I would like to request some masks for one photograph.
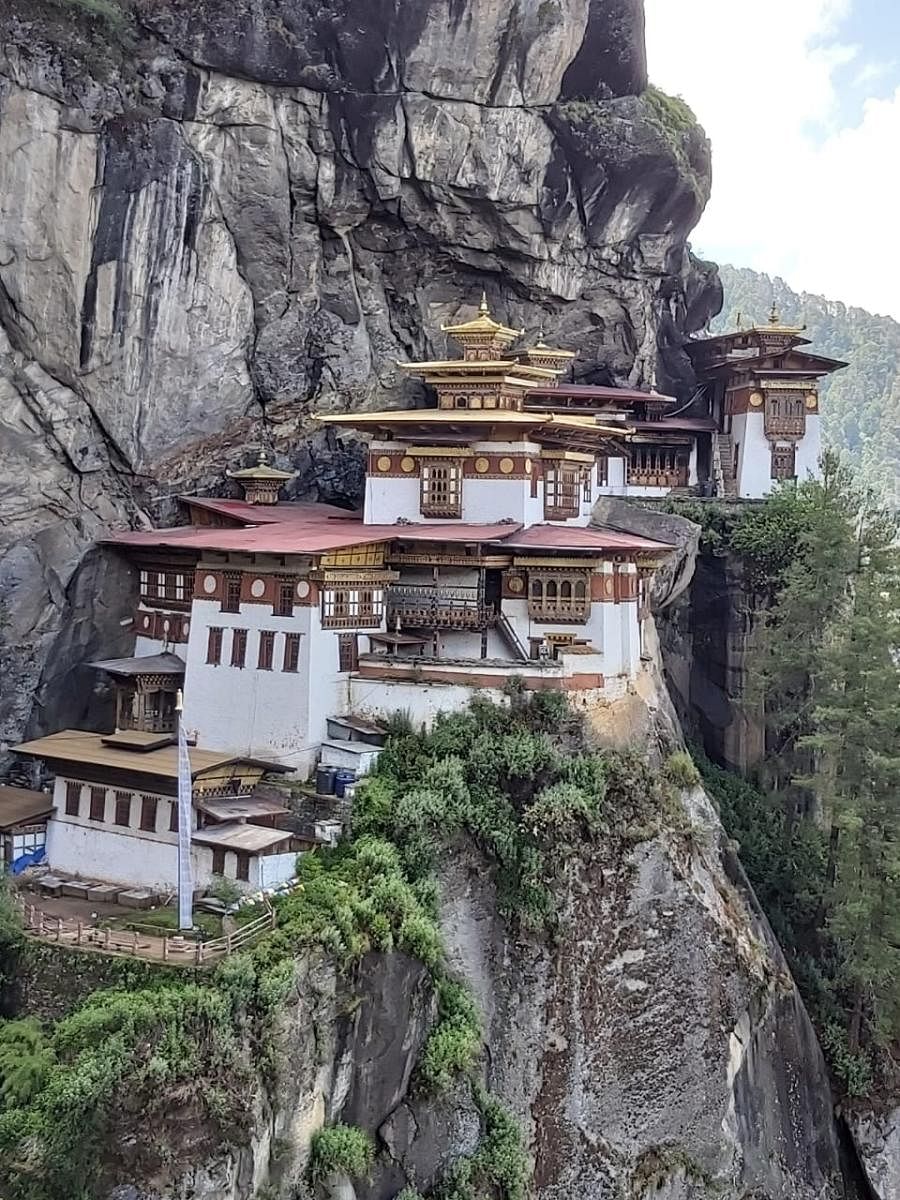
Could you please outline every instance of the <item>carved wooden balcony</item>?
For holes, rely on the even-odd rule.
[[[483,629],[496,623],[497,613],[494,605],[485,603],[479,597],[478,589],[462,587],[438,587],[426,585],[409,585],[387,588],[387,617],[389,627],[393,629],[399,626],[409,628],[456,629]]]

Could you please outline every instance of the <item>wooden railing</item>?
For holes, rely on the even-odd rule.
[[[66,919],[47,913],[18,899],[14,901],[21,915],[25,933],[50,941],[118,955],[129,955],[167,964],[198,966],[210,965],[245,947],[275,926],[275,912],[268,900],[264,898],[265,914],[231,933],[206,941],[194,941],[178,934],[153,935],[144,932],[149,926],[127,930],[115,930],[77,919]]]
[[[415,628],[477,629],[496,623],[497,615],[495,606],[482,602],[476,587],[438,587],[427,585],[408,585],[387,588],[387,611],[389,628],[394,626],[398,618],[403,625]]]

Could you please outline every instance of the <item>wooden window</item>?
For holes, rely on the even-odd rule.
[[[780,481],[791,480],[796,477],[795,464],[795,446],[773,446],[771,452],[771,479]]]
[[[422,460],[420,472],[420,508],[423,516],[455,518],[460,517],[462,512],[462,461],[454,459]]]
[[[245,667],[247,643],[247,630],[243,629],[235,629],[232,633],[231,666],[241,668]]]
[[[141,831],[155,832],[156,828],[157,806],[157,798],[144,795],[141,799],[141,806],[140,827]]]
[[[89,816],[90,820],[101,822],[105,820],[106,789],[102,787],[91,787],[90,792],[90,797]]]
[[[358,645],[357,634],[339,634],[338,639],[339,661],[339,672],[346,672],[355,671],[358,666]]]
[[[277,582],[277,588],[275,602],[272,615],[289,617],[293,615],[295,588],[294,580],[282,579]]]
[[[226,572],[224,578],[224,593],[221,606],[223,612],[236,613],[240,611],[241,589],[241,574],[237,572]]]
[[[212,855],[212,873],[218,875],[224,875],[225,871],[225,849],[218,847],[214,847]]]
[[[272,631],[261,631],[259,642],[258,668],[264,670],[271,670],[273,666],[275,633]]]
[[[161,569],[157,568],[141,568],[139,572],[139,586],[141,602],[153,606],[169,606],[182,609],[189,608],[191,599],[190,592],[192,584],[192,575],[182,567]]]
[[[285,634],[284,650],[282,670],[285,672],[294,672],[298,671],[300,647],[300,634],[294,633]]]
[[[238,853],[236,857],[237,858],[236,867],[236,876],[237,880],[247,882],[249,881],[249,864],[250,862],[249,855],[245,853]]]
[[[116,791],[115,796],[114,822],[116,826],[130,827],[130,820],[132,793],[124,791]]]
[[[589,576],[587,572],[549,572],[530,572],[528,601],[529,615],[535,620],[553,622],[584,622],[590,613]]]
[[[82,787],[81,783],[67,782],[66,789],[65,809],[66,815],[72,815],[76,816],[80,815],[80,804]]]
[[[210,627],[208,633],[207,664],[216,665],[220,664],[221,660],[223,633],[222,627]]]
[[[599,456],[596,461],[596,469],[597,487],[603,487],[608,486],[608,471],[609,461],[608,456]]]
[[[379,627],[384,614],[384,588],[361,587],[357,588],[326,589],[322,595],[322,624],[324,628],[357,627]]]
[[[179,806],[177,801],[170,802],[169,823],[169,832],[178,832],[179,828]]]
[[[579,515],[581,486],[580,471],[576,467],[562,463],[548,463],[545,469],[544,498],[544,514],[547,519],[564,519]]]
[[[643,445],[632,446],[630,461],[628,465],[628,483],[637,486],[654,486],[665,487],[688,486],[688,448]]]
[[[582,497],[583,501],[589,503],[592,498],[592,474],[589,468],[585,468],[582,474],[582,480],[583,492]]]

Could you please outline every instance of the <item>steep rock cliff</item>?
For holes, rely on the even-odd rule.
[[[6,671],[15,684],[0,697],[0,738],[46,729],[65,714],[32,698],[67,663],[127,639],[114,613],[96,622],[71,599],[86,592],[109,604],[114,590],[81,565],[89,544],[106,526],[167,519],[173,491],[221,487],[222,468],[266,435],[284,463],[298,466],[297,495],[352,500],[358,495],[358,467],[332,436],[310,430],[309,409],[414,403],[415,387],[402,388],[394,360],[444,353],[439,325],[476,300],[483,286],[499,316],[579,349],[584,380],[677,386],[691,380],[680,342],[721,303],[715,270],[691,259],[685,241],[709,193],[709,150],[701,129],[675,121],[647,94],[641,0],[434,0],[410,6],[397,0],[260,0],[241,6],[218,0],[134,0],[121,20],[88,16],[78,0],[9,0],[0,14],[0,386],[0,603],[6,616]]]
[[[702,790],[688,789],[661,829],[649,832],[622,856],[604,847],[573,862],[558,893],[560,932],[556,939],[516,932],[500,910],[492,865],[469,843],[460,843],[444,856],[439,874],[441,921],[452,967],[476,995],[484,1019],[485,1052],[479,1074],[518,1118],[535,1165],[534,1194],[539,1199],[632,1200],[854,1200],[867,1194],[842,1148],[842,1130],[833,1115],[827,1073],[815,1036],[777,946]],[[420,1092],[413,1072],[435,1012],[427,978],[414,960],[395,954],[369,954],[352,974],[342,978],[324,958],[298,961],[295,990],[283,1008],[275,1053],[276,1075],[245,1099],[251,1137],[221,1147],[189,1111],[177,1110],[147,1139],[136,1139],[126,1110],[120,1137],[110,1140],[103,1200],[252,1200],[261,1193],[279,1200],[308,1193],[303,1179],[313,1133],[324,1121],[357,1124],[374,1137],[379,1154],[367,1180],[331,1179],[322,1194],[352,1200],[389,1200],[407,1185],[426,1193],[459,1157],[474,1152],[481,1134],[481,1119],[466,1082],[438,1100]],[[650,680],[645,702],[661,746],[669,745],[673,729],[666,699]]]

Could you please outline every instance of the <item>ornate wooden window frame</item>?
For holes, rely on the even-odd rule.
[[[341,587],[324,587],[322,594],[321,622],[323,628],[379,628],[383,620],[385,608],[385,591],[383,587],[350,583]]]
[[[591,608],[590,585],[590,572],[570,569],[530,570],[528,574],[528,611],[530,619],[544,623],[585,623],[589,617]]]
[[[442,458],[421,458],[420,463],[420,511],[423,516],[456,519],[462,517],[463,458],[440,457]]]
[[[579,516],[582,502],[582,469],[580,465],[569,463],[563,460],[550,460],[544,463],[543,471],[544,483],[544,517],[549,520],[561,520]]]

